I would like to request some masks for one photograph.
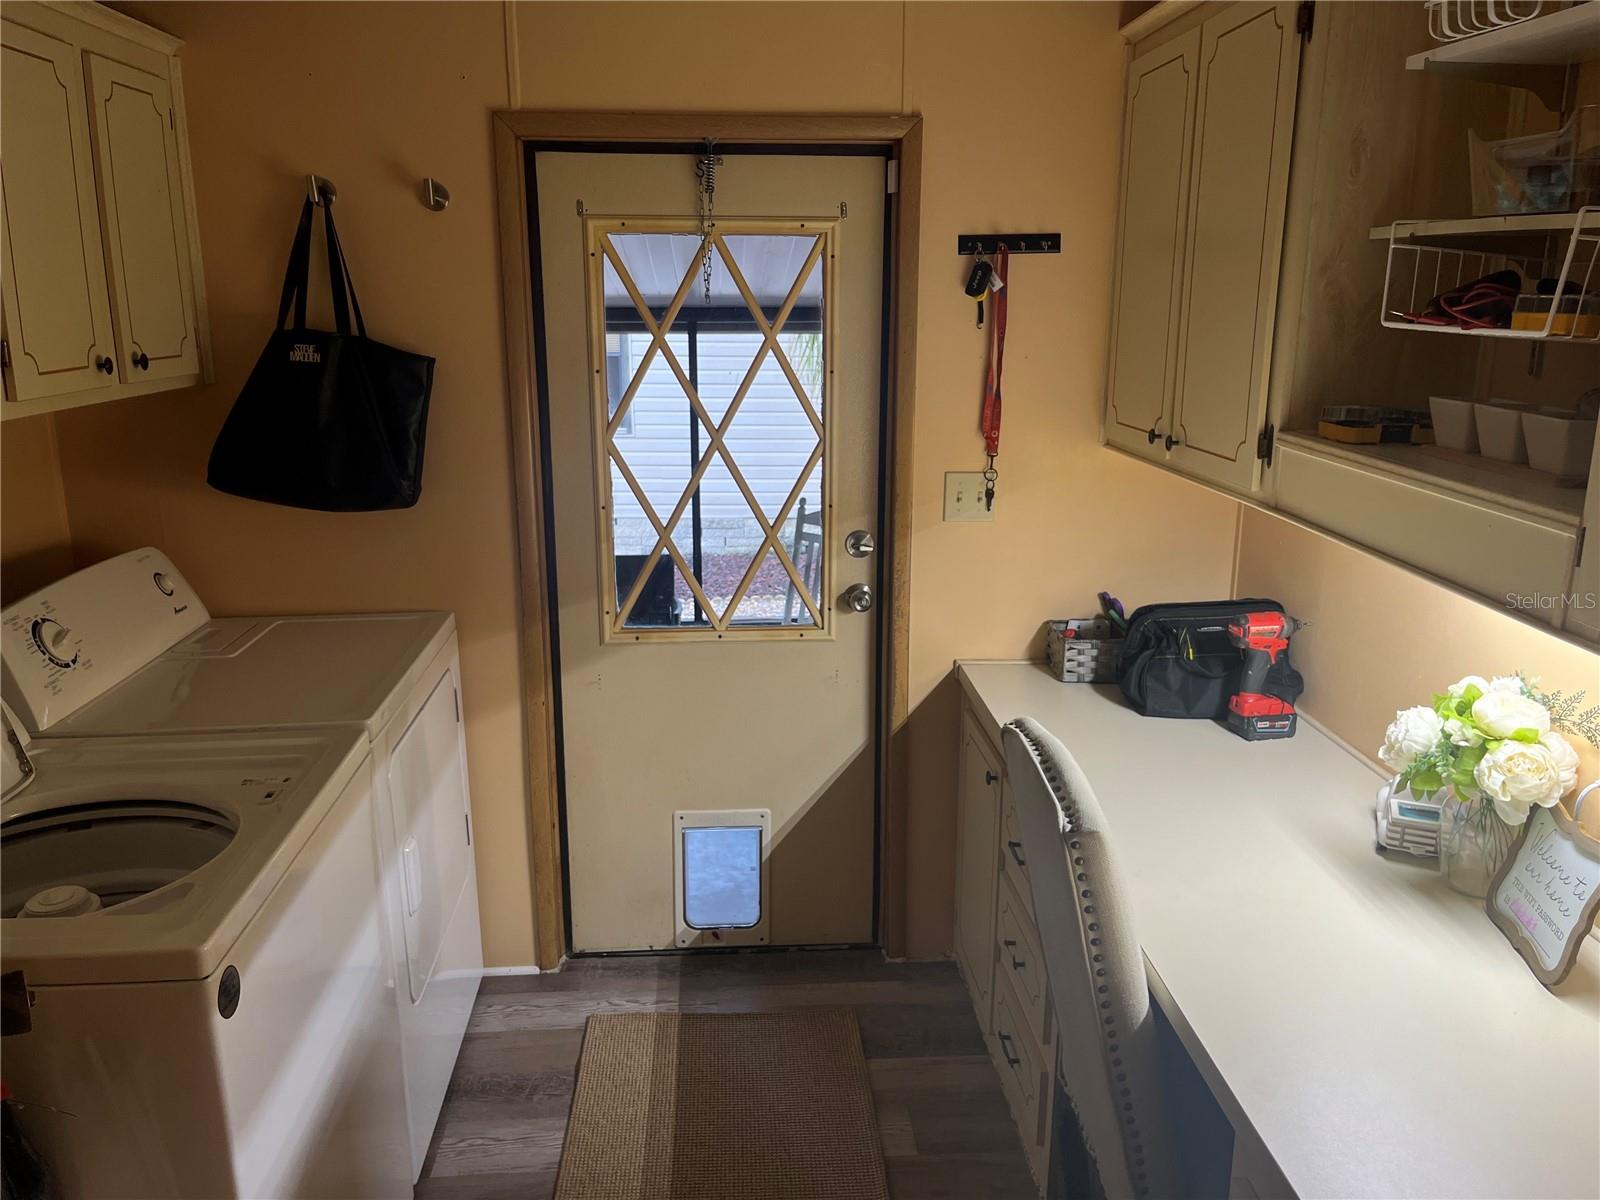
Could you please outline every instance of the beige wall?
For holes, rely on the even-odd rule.
[[[9,604],[73,569],[71,544],[54,421],[50,415],[41,415],[0,425],[0,603]]]
[[[950,949],[955,704],[949,669],[955,657],[1016,657],[1036,651],[1042,620],[1090,610],[1102,586],[1138,602],[1223,594],[1231,568],[1235,505],[1097,447],[1120,119],[1122,52],[1114,4],[517,4],[510,56],[501,5],[300,5],[135,3],[124,8],[185,39],[185,80],[217,369],[215,387],[61,414],[58,420],[68,510],[79,562],[150,541],[167,549],[219,611],[450,607],[460,616],[487,960],[500,965],[532,961],[530,899],[515,647],[513,544],[487,110],[513,102],[524,108],[923,112],[926,128],[913,526],[912,717],[903,733],[914,766],[907,940],[914,956]],[[303,173],[314,170],[337,182],[343,233],[374,333],[439,356],[424,499],[413,512],[329,517],[242,502],[206,490],[203,465],[218,426],[267,333]],[[984,351],[952,243],[958,231],[1059,228],[1067,252],[1015,261],[998,515],[992,525],[942,524],[942,472],[983,466],[976,419]],[[452,188],[450,210],[429,215],[414,198],[416,180],[431,173]],[[1004,53],[974,60],[975,28]]]
[[[81,564],[146,542],[164,548],[218,612],[449,608],[458,614],[486,958],[498,965],[533,962],[531,902],[517,658],[514,544],[488,110],[507,103],[502,9],[496,4],[130,4],[125,10],[184,39],[184,80],[216,365],[215,386],[70,411],[56,416],[76,558]],[[209,491],[204,482],[206,460],[219,425],[268,335],[303,186],[306,172],[324,173],[338,185],[340,229],[373,335],[438,357],[422,501],[409,512],[322,515],[253,503]],[[431,174],[451,188],[452,204],[444,214],[429,213],[416,198],[417,182]]]
[[[1374,762],[1386,726],[1398,709],[1425,702],[1463,675],[1525,674],[1540,679],[1545,689],[1589,692],[1588,704],[1600,703],[1600,655],[1398,566],[1265,512],[1247,508],[1242,515],[1236,595],[1279,598],[1293,615],[1315,622],[1294,640],[1292,654],[1308,683],[1300,707],[1320,724]],[[1589,782],[1600,765],[1595,746],[1573,739],[1583,761],[1580,781]]]

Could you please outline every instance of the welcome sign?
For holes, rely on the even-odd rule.
[[[1547,988],[1552,988],[1567,977],[1600,906],[1600,842],[1588,836],[1558,806],[1553,809],[1536,809],[1525,825],[1523,834],[1494,879],[1484,904],[1488,914]]]

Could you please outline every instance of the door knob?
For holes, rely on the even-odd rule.
[[[131,360],[133,364],[141,370],[148,370],[149,366],[149,360],[148,356],[145,352],[141,351],[132,356]]]
[[[876,548],[875,540],[872,534],[865,530],[858,529],[851,532],[846,536],[845,543],[846,552],[853,558],[864,558],[873,554]]]
[[[872,589],[869,584],[861,583],[856,583],[849,586],[843,594],[842,599],[844,605],[853,611],[860,613],[869,611],[872,607],[874,600]]]

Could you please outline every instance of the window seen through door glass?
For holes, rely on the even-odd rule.
[[[816,235],[727,233],[712,248],[709,296],[698,233],[613,233],[603,240],[606,442],[610,471],[614,599],[626,629],[814,627],[822,580],[824,537],[823,482],[824,356],[823,259]]]

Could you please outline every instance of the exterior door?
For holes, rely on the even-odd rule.
[[[546,151],[535,158],[556,599],[571,946],[577,952],[739,945],[868,943],[875,939],[875,760],[873,698],[877,613],[854,608],[875,598],[877,562],[860,538],[876,537],[885,161],[865,156],[727,154],[716,171],[712,224],[703,221],[695,155]]]

